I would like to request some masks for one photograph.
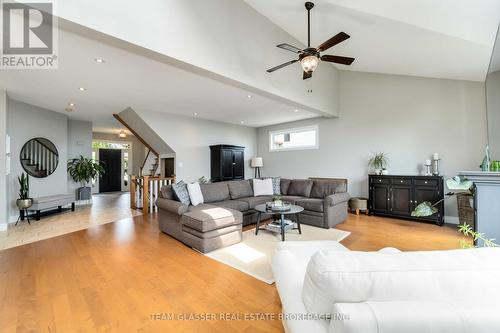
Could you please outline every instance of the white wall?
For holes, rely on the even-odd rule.
[[[265,70],[290,60],[297,58],[297,54],[276,48],[277,44],[286,42],[299,47],[304,46],[287,33],[243,1],[227,0],[152,0],[140,3],[132,0],[66,0],[58,2],[58,15],[68,20],[129,42],[172,58],[173,64],[242,88],[252,90],[277,99],[284,99],[296,103],[298,108],[304,108],[329,115],[336,115],[338,106],[337,91],[337,70],[332,66],[322,63],[320,71],[315,72],[312,79],[302,80],[302,74],[299,63],[269,75]],[[305,20],[297,24],[305,24]]]
[[[500,160],[500,70],[492,73],[488,74],[486,81],[486,89],[487,107],[488,123],[489,131],[488,129],[490,153],[492,160]]]
[[[6,145],[7,123],[7,96],[5,91],[0,90],[0,154],[2,162],[0,162],[0,232],[7,229],[8,216],[7,211],[8,210],[7,203],[7,186],[6,163]]]
[[[137,114],[176,152],[176,175],[178,180],[193,181],[202,176],[210,180],[210,153],[209,146],[217,144],[227,144],[245,146],[245,177],[250,179],[253,175],[253,170],[249,164],[249,160],[255,156],[256,148],[256,129],[248,127],[232,125],[223,123],[170,114],[147,111],[140,111],[136,110]]]
[[[278,175],[297,178],[313,176],[336,177],[348,178],[351,196],[368,195],[367,172],[367,163],[371,153],[381,151],[388,153],[390,158],[389,170],[391,174],[419,174],[424,161],[431,157],[432,153],[437,152],[442,156],[441,170],[445,177],[453,176],[460,170],[477,169],[482,159],[486,142],[485,103],[484,83],[433,79],[342,71],[340,77],[340,119],[320,118],[258,129],[258,154],[264,158],[263,174],[267,176]],[[278,152],[269,153],[268,132],[271,130],[302,126],[319,123],[319,149],[313,150]],[[452,199],[447,202],[445,215],[456,216],[456,202]]]
[[[59,163],[54,173],[45,178],[40,178],[30,177],[30,196],[33,197],[68,193],[67,161],[68,157],[68,120],[66,116],[62,114],[14,100],[8,99],[8,123],[7,132],[10,136],[11,140],[11,172],[8,178],[8,197],[9,215],[11,220],[16,218],[18,213],[15,202],[18,197],[19,184],[16,178],[24,171],[19,160],[20,152],[24,144],[29,140],[33,138],[40,137],[46,138],[54,143],[59,153]]]
[[[79,158],[81,155],[87,158],[92,158],[92,122],[74,120],[68,119],[68,134],[67,138],[68,142],[68,159]],[[76,183],[68,176],[68,187],[69,193],[73,193],[76,189],[80,187],[80,184]]]

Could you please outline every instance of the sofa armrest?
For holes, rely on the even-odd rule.
[[[158,208],[176,214],[181,215],[187,212],[188,210],[188,205],[182,203],[177,201],[163,198],[159,198],[156,200],[156,204]]]
[[[349,193],[345,192],[340,192],[342,193],[336,193],[325,197],[326,202],[328,206],[335,206],[341,203],[348,201],[350,198],[350,197]]]

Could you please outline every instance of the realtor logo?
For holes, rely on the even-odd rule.
[[[2,32],[1,69],[46,69],[57,68],[56,41],[55,16],[53,16],[53,3],[48,1],[24,3],[8,1],[1,1],[2,21]]]

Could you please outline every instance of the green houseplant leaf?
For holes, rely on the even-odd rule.
[[[105,173],[104,169],[101,162],[80,156],[79,158],[71,159],[68,162],[67,170],[69,175],[75,182],[80,183],[83,188],[92,180]]]

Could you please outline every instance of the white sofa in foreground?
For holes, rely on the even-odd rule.
[[[315,241],[311,242],[286,242],[279,244],[272,262],[273,270],[283,309],[283,324],[287,333],[381,333],[423,333],[500,332],[500,248],[491,248],[462,250],[402,252],[391,248],[383,249],[377,252],[366,252],[350,251],[339,243],[330,241]]]

